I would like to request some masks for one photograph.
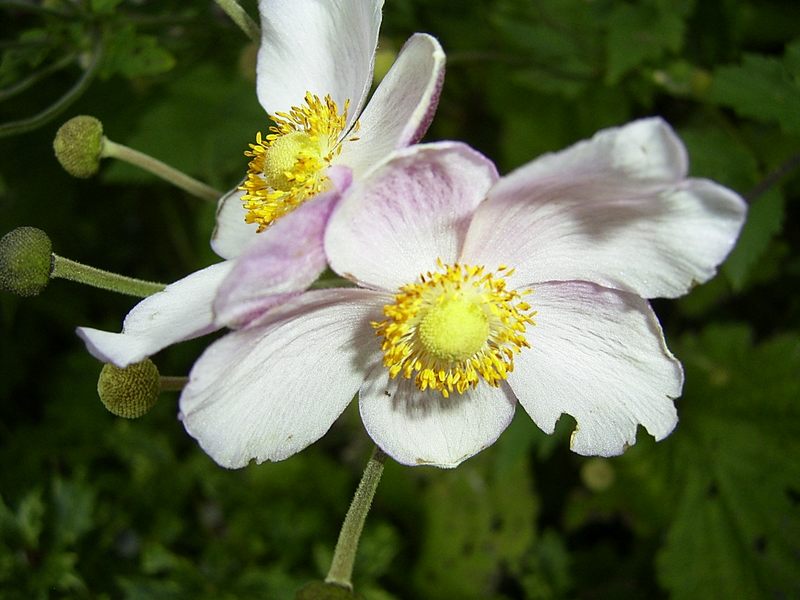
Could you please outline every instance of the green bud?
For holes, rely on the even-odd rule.
[[[103,143],[103,130],[102,123],[94,117],[82,115],[74,117],[62,125],[57,132],[53,144],[56,157],[64,169],[73,176],[79,178],[88,178],[96,174],[99,168]]]
[[[334,584],[315,581],[307,584],[295,593],[295,600],[358,600],[363,597],[341,586]]]
[[[599,493],[606,491],[614,484],[616,477],[616,472],[610,460],[603,458],[595,457],[587,460],[583,463],[580,472],[580,476],[584,484],[589,490]]]
[[[110,364],[105,364],[99,376],[97,389],[99,397],[108,411],[115,415],[130,419],[139,418],[151,410],[157,401],[160,390],[160,377],[158,369],[152,361],[147,359],[124,368],[120,368]]]
[[[25,297],[36,296],[45,288],[50,279],[52,267],[52,245],[50,239],[44,231],[33,227],[20,227],[6,234],[0,241],[0,288]]]

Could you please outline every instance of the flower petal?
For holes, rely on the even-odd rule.
[[[258,462],[282,460],[303,449],[323,435],[348,404],[366,376],[364,366],[379,360],[380,348],[369,322],[380,316],[386,296],[365,290],[341,289],[309,292],[268,313],[260,323],[229,334],[211,345],[194,365],[180,399],[181,417],[187,430],[216,462],[227,468],[244,467],[252,458]]]
[[[349,169],[333,166],[328,172],[333,185],[331,189],[306,202],[290,213],[281,218],[259,235],[257,241],[249,246],[235,262],[233,270],[221,285],[214,304],[215,320],[216,324],[239,328],[267,310],[309,287],[325,269],[327,264],[323,243],[323,238],[326,224],[333,208],[350,182],[351,175]]]
[[[331,267],[340,274],[369,287],[391,290],[418,279],[421,274],[435,268],[437,258],[450,263],[457,258],[473,211],[497,177],[495,168],[489,159],[461,143],[444,142],[415,146],[399,151],[365,178],[356,182],[331,216],[325,240],[325,247]]]
[[[381,82],[360,117],[359,140],[342,145],[342,151],[336,162],[349,166],[358,177],[380,162],[394,150],[419,141],[427,130],[436,110],[444,78],[445,55],[438,41],[430,35],[418,33],[409,38],[391,69]]]
[[[375,50],[377,45],[383,0],[260,0],[262,39],[257,62],[257,90],[259,101],[268,113],[288,112],[291,107],[301,104],[307,91],[322,98],[329,93],[342,110],[346,100],[350,100],[349,124],[354,121],[361,109],[372,82]]]
[[[76,331],[86,344],[88,351],[98,359],[122,367],[138,362],[172,344],[201,336],[218,329],[213,322],[212,303],[220,284],[233,268],[233,261],[224,261],[193,273],[167,286],[164,290],[144,299],[129,312],[124,321],[122,333],[114,333],[80,326]]]
[[[245,219],[246,211],[241,198],[246,192],[239,190],[238,186],[225,194],[218,202],[216,214],[216,224],[211,239],[211,246],[215,253],[225,260],[236,258],[250,245],[257,240],[257,223],[246,223]]]
[[[529,329],[528,340],[531,346],[515,357],[515,368],[507,380],[523,407],[540,428],[548,434],[553,432],[557,420],[563,412],[576,418],[577,427],[571,438],[571,448],[578,454],[608,456],[620,454],[636,440],[637,425],[642,424],[657,441],[667,436],[678,422],[673,400],[680,395],[683,379],[681,366],[666,347],[658,321],[646,301],[633,295],[581,282],[541,284],[534,289],[529,301],[538,312],[535,318],[536,325]]]
[[[711,278],[734,244],[745,217],[746,206],[742,199],[730,190],[707,180],[684,179],[686,167],[684,146],[661,119],[645,119],[617,129],[607,130],[558,154],[547,155],[502,178],[489,194],[489,198],[477,211],[465,243],[464,260],[507,264],[516,268],[518,281],[529,282],[583,280],[649,297],[675,297],[686,293],[693,285]]]
[[[378,446],[400,463],[408,465],[431,465],[446,468],[454,467],[492,444],[512,421],[516,402],[506,385],[496,388],[482,383],[462,394],[455,394],[446,399],[437,393],[420,391],[410,379],[390,380],[386,369],[380,365],[374,368],[360,391],[360,412],[367,431]]]

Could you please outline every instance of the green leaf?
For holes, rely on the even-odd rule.
[[[800,512],[798,508],[800,485],[800,406],[797,401],[800,396],[800,339],[793,335],[781,336],[754,347],[747,327],[710,327],[700,336],[685,338],[681,355],[686,368],[687,384],[683,399],[679,401],[681,423],[668,442],[653,450],[661,466],[653,471],[675,490],[675,509],[665,543],[657,562],[659,579],[675,598],[722,597],[762,598],[797,597],[800,592],[800,580],[796,573],[796,558],[800,549]]]
[[[681,136],[686,144],[691,158],[691,171],[693,175],[712,179],[742,193],[753,188],[760,178],[758,162],[751,149],[729,133],[703,126],[682,131]],[[722,269],[736,292],[742,290],[750,280],[773,239],[782,232],[784,217],[784,199],[778,188],[774,188],[755,200],[749,207],[747,220],[734,249],[726,260]]]
[[[472,459],[454,471],[438,474],[426,492],[427,522],[422,533],[424,537],[418,566],[415,572],[419,596],[433,600],[440,598],[484,599],[492,597],[492,588],[497,579],[499,565],[506,565],[513,569],[519,569],[521,562],[534,542],[537,501],[532,492],[529,463],[526,456],[522,456],[513,467],[505,466],[501,478],[496,470],[490,469],[489,455]],[[514,481],[515,493],[509,493],[507,487],[509,481]]]
[[[53,481],[52,492],[53,501],[55,512],[55,532],[57,543],[64,546],[73,544],[93,528],[93,514],[95,502],[95,492],[85,481],[78,480],[72,481],[57,478]]]
[[[124,0],[91,0],[91,9],[95,14],[102,15],[112,14],[114,10]]]
[[[624,4],[620,3],[615,5],[609,18],[607,42],[607,62],[606,83],[613,85],[620,81],[625,74],[639,66],[659,59],[669,52],[675,53],[681,49],[683,43],[684,23],[680,15],[668,8],[658,8],[647,3],[635,4]]]
[[[737,66],[723,66],[715,69],[710,94],[712,101],[733,108],[740,116],[754,119],[760,122],[776,122],[786,134],[800,134],[800,39],[788,47],[783,60],[775,57],[752,54],[744,55],[742,64]]]
[[[175,65],[175,58],[166,50],[160,46],[157,38],[150,35],[139,34],[133,25],[126,25],[107,37],[107,45],[105,59],[100,73],[102,77],[107,78],[115,74],[130,78],[159,75],[172,69]]]
[[[747,220],[743,228],[736,246],[727,259],[723,266],[723,271],[730,281],[734,289],[738,291],[744,288],[750,279],[773,238],[782,232],[783,227],[785,208],[784,197],[777,188],[773,188],[750,205]]]

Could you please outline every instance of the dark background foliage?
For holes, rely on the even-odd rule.
[[[800,176],[800,4],[791,0],[716,0],[460,0],[386,0],[378,71],[414,30],[438,36],[448,54],[448,72],[439,111],[427,139],[463,139],[496,160],[502,172],[610,126],[648,115],[660,114],[678,130],[690,150],[692,175],[712,177],[747,197],[751,215],[738,245],[717,277],[679,301],[655,303],[671,347],[685,364],[687,379],[677,431],[658,445],[642,430],[637,445],[615,459],[582,458],[568,451],[568,436],[574,422],[564,416],[554,436],[543,435],[522,412],[494,446],[453,471],[388,465],[364,534],[355,575],[357,590],[368,599],[659,598],[800,598],[800,407]],[[371,447],[355,412],[349,409],[323,440],[288,461],[232,471],[220,470],[186,435],[176,419],[176,395],[165,393],[152,414],[133,422],[111,417],[94,392],[100,367],[72,332],[80,324],[116,330],[133,300],[58,280],[32,300],[0,292],[0,596],[11,599],[54,598],[196,599],[289,598],[302,583],[325,575],[340,523]],[[0,123],[0,162],[0,234],[24,224],[44,229],[61,256],[142,278],[171,282],[215,260],[208,246],[214,208],[131,168],[107,162],[93,180],[73,180],[56,163],[50,147],[58,125],[75,114],[97,115],[111,139],[150,153],[223,190],[234,185],[243,173],[247,143],[268,124],[254,94],[254,47],[212,2],[94,0],[0,3]],[[54,117],[18,126],[60,100],[89,67],[99,42],[105,50],[94,78],[79,98]],[[154,359],[164,374],[185,374],[208,340],[169,348]],[[18,94],[13,87],[43,70],[42,78]]]

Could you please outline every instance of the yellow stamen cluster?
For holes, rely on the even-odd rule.
[[[277,219],[293,210],[303,202],[324,190],[329,182],[323,172],[341,151],[349,104],[347,99],[340,115],[337,105],[329,94],[323,100],[307,91],[302,106],[293,106],[288,113],[280,112],[269,116],[275,123],[264,138],[259,132],[245,155],[251,158],[246,179],[240,189],[247,192],[241,197],[246,211],[245,222],[258,224],[258,232],[262,231]],[[355,133],[359,128],[356,122],[350,133]],[[348,137],[346,141],[354,141],[357,137]]]
[[[371,323],[383,340],[384,365],[392,378],[402,375],[405,379],[412,379],[420,390],[430,389],[440,392],[446,399],[452,392],[463,393],[482,379],[495,388],[513,371],[513,355],[530,346],[526,338],[526,326],[535,324],[532,317],[536,314],[522,298],[531,291],[508,290],[506,279],[514,271],[503,265],[494,272],[486,272],[485,267],[459,264],[444,265],[438,260],[438,266],[443,272],[429,272],[420,276],[420,281],[402,286],[393,304],[384,306],[385,320]]]

